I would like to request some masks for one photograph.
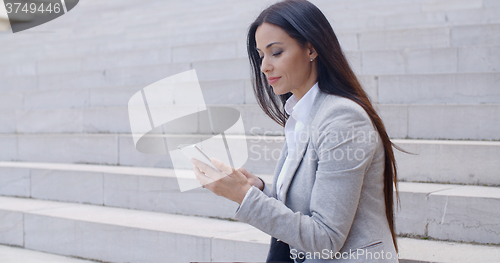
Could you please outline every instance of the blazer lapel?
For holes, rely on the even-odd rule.
[[[316,96],[308,118],[307,122],[304,127],[296,145],[295,151],[291,157],[290,163],[288,169],[285,173],[285,177],[283,181],[282,196],[283,203],[286,203],[287,194],[289,187],[302,160],[305,153],[310,140],[311,130],[311,124],[320,106],[327,94],[320,90]],[[277,177],[275,172],[275,178],[274,183],[276,184]],[[277,172],[278,176],[282,166],[282,165],[282,163],[279,170]],[[286,157],[287,153],[283,154],[283,151],[281,155]],[[286,146],[286,140],[285,143]]]
[[[283,166],[285,160],[287,156],[288,150],[286,139],[285,138],[283,145],[280,156],[277,162],[274,173],[273,182],[272,194],[276,199],[277,197],[276,186],[278,177]]]

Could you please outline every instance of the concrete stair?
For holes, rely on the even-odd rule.
[[[414,139],[500,140],[500,104],[378,104],[376,107],[384,121],[391,138]],[[92,108],[51,109],[13,110],[0,111],[0,119],[4,124],[0,129],[0,133],[9,134],[99,134],[105,133],[120,134],[130,133],[130,125],[127,107],[94,107]],[[283,129],[264,114],[258,105],[252,104],[227,105],[222,104],[215,104],[211,106],[225,106],[239,110],[244,124],[244,129],[235,129],[228,131],[228,134],[237,135],[283,135]],[[75,101],[62,101],[61,104],[87,104],[86,98],[81,98],[82,92],[60,92],[62,96],[67,95]],[[199,108],[198,105],[173,105],[164,107],[171,112],[181,112],[186,109]],[[58,97],[52,97],[40,96],[40,99],[33,99],[33,102],[42,104]],[[477,118],[477,116],[489,116],[489,118]],[[193,126],[193,132],[200,128]],[[36,122],[40,119],[44,119],[44,122]],[[129,92],[118,93],[119,96]],[[391,94],[393,98],[398,94]],[[215,96],[216,92],[210,92]]]
[[[5,161],[28,162],[72,163],[95,164],[144,167],[173,168],[171,161],[168,155],[154,155],[142,154],[135,149],[131,135],[123,134],[29,134],[25,135],[6,135],[0,136],[0,144],[4,150],[0,152],[0,158]],[[395,151],[400,173],[400,180],[407,181],[481,185],[500,186],[500,178],[498,177],[500,148],[500,142],[475,141],[426,140],[393,140],[394,143],[412,154]],[[244,167],[255,173],[272,174],[276,163],[279,157],[284,138],[280,136],[234,136],[227,136],[232,140],[239,141],[246,140],[248,151],[248,160]],[[214,152],[215,156],[222,153]],[[240,153],[234,153],[236,157]],[[69,153],[68,148],[72,149]]]
[[[265,262],[270,239],[268,235],[246,224],[224,220],[159,213],[89,205],[6,197],[0,197],[0,212],[5,220],[2,221],[2,229],[8,229],[8,233],[2,236],[2,243],[13,245],[23,244],[26,249],[37,250],[55,254],[77,257],[84,257],[107,262],[163,262],[167,257],[170,262],[213,261],[217,262],[240,261],[242,257],[249,262]],[[472,245],[449,242],[438,242],[404,238],[399,238],[401,262],[434,262],[445,259],[451,262],[495,262],[500,252],[499,247],[483,245]],[[188,248],[181,244],[191,244]]]
[[[0,243],[23,248],[0,247],[0,262],[16,257],[23,262],[39,260],[59,262],[60,257],[35,251],[109,262],[157,262],[220,261],[264,261],[269,244],[269,236],[249,226],[230,221],[237,205],[202,189],[179,193],[169,156],[139,154],[131,140],[127,108],[128,99],[142,88],[160,79],[196,68],[206,104],[232,107],[241,111],[245,129],[226,132],[234,140],[247,142],[250,157],[245,167],[269,182],[283,142],[283,130],[263,114],[257,105],[251,88],[246,47],[246,28],[261,10],[275,1],[271,0],[214,0],[166,1],[82,1],[67,15],[23,33],[0,32],[0,161],[0,237]],[[500,3],[496,0],[432,0],[403,2],[395,0],[311,0],[327,15],[352,66],[383,119],[393,142],[416,156],[396,151],[400,183],[401,209],[396,216],[399,235],[436,240],[400,238],[402,263],[429,262],[497,262],[500,257],[498,213],[499,209],[500,106],[500,48]],[[80,259],[64,257],[62,263]],[[476,244],[443,241],[472,242]]]
[[[109,262],[164,262],[167,258],[169,262],[216,261],[227,261],[245,258],[251,261],[265,261],[269,240],[268,236],[246,224],[223,220],[167,214],[97,206],[15,198],[2,197],[1,208],[3,229],[9,229],[2,237],[2,243],[21,246],[30,249],[63,255],[68,255]]]
[[[358,47],[358,36],[362,46],[366,42],[374,45],[375,39],[369,39],[370,35],[380,38],[381,31],[375,31],[351,35],[339,35],[340,40],[347,53],[355,70],[360,74],[412,74],[431,73],[479,72],[498,71],[498,60],[496,59],[498,47],[494,45],[496,39],[470,39],[456,33],[456,38],[463,42],[430,49],[425,46],[418,46],[401,49],[390,47],[383,43],[378,47]],[[2,75],[9,76],[21,76],[58,74],[74,72],[99,71],[110,69],[156,65],[161,66],[167,63],[175,63],[205,61],[213,61],[241,59],[244,66],[248,63],[246,50],[239,50],[239,46],[246,43],[241,40],[234,42],[219,39],[215,42],[209,41],[187,45],[178,46],[173,43],[166,43],[154,50],[147,48],[136,48],[130,51],[113,50],[104,54],[89,54],[83,57],[73,57],[69,54],[64,55],[60,54],[61,58],[27,60],[16,66],[12,66],[5,62],[1,63]],[[476,28],[469,26],[460,27],[461,31],[481,31],[485,34],[491,33],[498,29],[498,24]],[[383,59],[384,67],[377,67],[376,61]],[[397,36],[401,35],[399,31],[406,30],[388,31]],[[363,65],[363,70],[359,71],[361,61]],[[237,37],[245,39],[245,35]]]
[[[84,203],[109,207],[115,207],[175,214],[234,219],[233,215],[237,208],[237,204],[226,199],[212,194],[209,190],[198,188],[181,194],[177,184],[176,173],[170,169],[127,167],[116,167],[89,165],[5,162],[0,164],[1,184],[0,195],[67,202]],[[399,234],[465,242],[488,243],[500,245],[499,238],[500,225],[497,221],[496,211],[500,210],[500,189],[496,187],[448,184],[400,182],[401,209],[397,216],[397,227]],[[272,175],[259,175],[268,183],[268,187],[272,187]],[[193,173],[187,169],[186,173]]]
[[[28,262],[33,263],[45,263],[49,262],[54,263],[95,263],[98,261],[93,261],[80,259],[72,257],[51,254],[49,253],[12,246],[0,245],[0,259],[2,262],[17,263],[24,263]]]

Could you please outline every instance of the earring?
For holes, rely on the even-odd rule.
[[[312,58],[310,59],[311,63],[314,59]]]

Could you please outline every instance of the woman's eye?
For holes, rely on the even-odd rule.
[[[274,53],[273,56],[278,56],[284,51],[279,51],[281,52]],[[264,58],[264,56],[260,57],[260,60],[263,60]]]

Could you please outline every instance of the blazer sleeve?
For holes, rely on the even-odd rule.
[[[236,212],[235,219],[245,222],[276,238],[281,240],[296,248],[312,252],[328,249],[337,252],[342,248],[353,222],[360,198],[362,186],[365,174],[371,163],[378,144],[374,142],[362,142],[370,134],[378,135],[367,114],[359,105],[352,103],[338,107],[331,107],[322,112],[318,123],[316,135],[310,138],[317,155],[317,171],[310,171],[311,178],[315,178],[309,206],[311,215],[305,215],[299,211],[295,212],[281,202],[268,196],[260,191],[250,191]],[[340,153],[345,154],[341,159]],[[309,146],[308,151],[313,149]]]
[[[264,194],[270,197],[272,197],[272,189],[265,184],[265,181],[264,183],[264,187],[262,191]]]

